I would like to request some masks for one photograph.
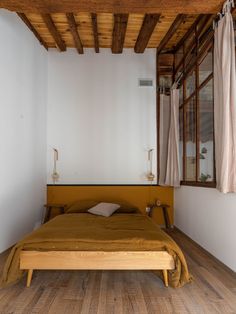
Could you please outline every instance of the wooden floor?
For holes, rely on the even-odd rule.
[[[195,279],[193,283],[179,289],[165,288],[161,280],[152,273],[147,271],[41,271],[35,272],[32,283],[31,288],[25,288],[25,278],[19,283],[11,287],[0,290],[0,314],[21,313],[53,313],[57,314],[64,313],[101,313],[108,314],[115,313],[119,314],[126,313],[153,313],[157,314],[168,313],[197,313],[201,314],[208,313],[236,313],[236,276],[207,254],[178,231],[176,230],[170,233],[184,251],[189,264],[190,270]],[[0,271],[2,268],[6,254],[0,255]]]

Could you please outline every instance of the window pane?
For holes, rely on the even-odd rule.
[[[208,22],[204,21],[204,18],[200,23],[199,22],[197,26],[198,36],[200,37],[201,39],[201,37],[209,27],[212,22],[208,20]]]
[[[199,139],[200,137],[199,146],[199,154],[200,152],[199,161],[199,181],[203,182],[210,181],[214,181],[214,141],[214,126],[213,121],[214,123],[213,106],[213,82],[211,79],[199,92]]]
[[[199,66],[199,83],[201,84],[212,72],[212,52],[209,52],[205,58]]]
[[[160,89],[161,93],[165,93],[169,92],[170,87],[171,89],[172,83],[172,76],[168,75],[161,75],[159,79],[160,85]]]
[[[186,70],[190,68],[192,66],[196,59],[196,48],[194,47],[193,46],[187,55],[186,54],[185,63],[185,68]]]
[[[183,66],[181,65],[175,75],[175,80],[176,80],[182,75],[183,71]]]
[[[186,97],[189,97],[195,90],[195,71],[194,71],[187,77],[186,82]]]
[[[191,49],[194,43],[195,38],[195,34],[196,33],[192,32],[185,42],[184,44],[185,48],[185,52],[189,51],[190,47]]]
[[[175,57],[175,67],[177,67],[182,59],[183,55],[183,47],[184,46],[180,47],[178,51],[176,52]]]
[[[179,105],[182,105],[183,103],[183,83],[179,88]],[[182,65],[176,74],[175,77],[175,81],[180,79],[181,76],[183,72],[183,68]]]
[[[185,173],[186,171],[186,176],[185,180],[188,181],[196,181],[196,130],[195,109],[195,97],[192,97],[190,101],[186,106],[186,166]]]
[[[179,157],[180,167],[180,180],[183,180],[183,110],[182,107],[179,111],[179,156],[180,158]]]
[[[179,89],[179,105],[182,105],[183,103],[183,85],[181,85]]]

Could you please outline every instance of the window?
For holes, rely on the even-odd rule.
[[[183,56],[183,47],[184,46],[180,47],[180,49],[176,52],[175,57],[175,65],[177,66],[181,63]]]
[[[181,176],[182,184],[190,185],[209,186],[215,186],[214,143],[214,113],[213,109],[214,105],[213,94],[213,57],[212,50],[213,42],[206,31],[206,25],[201,24],[195,27],[190,35],[176,53],[184,52],[181,58],[174,56],[178,62],[175,66],[175,80],[179,77],[181,72],[183,72],[183,78],[180,83],[180,92],[179,127],[180,134],[179,141],[180,162]]]
[[[185,116],[186,114],[185,123],[185,156],[186,154],[185,161],[185,180],[188,181],[195,181],[196,175],[196,120],[195,101],[195,97],[193,96],[188,103],[185,104]]]
[[[192,95],[192,94],[195,90],[196,84],[195,79],[196,81],[196,74],[194,70],[186,79],[186,98],[187,98]]]
[[[180,168],[180,179],[182,182],[183,178],[183,108],[181,108],[179,112],[179,152]]]
[[[211,79],[205,86],[200,89],[199,94],[199,140],[198,144],[199,146],[199,181],[204,182],[210,182],[214,181],[214,127],[213,120],[214,122],[213,107],[213,80]]]
[[[206,56],[199,66],[199,84],[202,84],[213,71],[212,67],[213,65],[212,54],[211,50]]]

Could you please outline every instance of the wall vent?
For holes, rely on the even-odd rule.
[[[139,87],[153,87],[153,79],[139,79]]]

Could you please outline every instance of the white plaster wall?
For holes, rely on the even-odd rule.
[[[181,230],[221,261],[233,270],[236,271],[236,229],[235,225],[236,221],[236,194],[222,194],[215,189],[207,188],[182,186],[181,188],[175,190],[174,198],[175,216],[175,225]]]
[[[52,147],[58,148],[59,154],[58,171],[60,175],[60,183],[89,184],[93,183],[114,184],[138,184],[147,183],[145,176],[147,169],[147,149],[154,148],[154,158],[156,155],[156,99],[155,88],[138,87],[138,78],[152,78],[155,86],[155,49],[149,49],[143,54],[136,54],[131,50],[125,50],[121,55],[113,55],[109,49],[101,49],[100,54],[95,54],[93,49],[86,49],[84,55],[78,55],[76,50],[72,49],[61,55],[56,51],[49,51],[48,70],[48,183],[52,182],[51,177],[53,162],[53,156]],[[153,171],[156,172],[155,166],[157,161],[153,158]]]
[[[24,235],[32,230],[37,222],[41,220],[46,191],[46,92],[47,60],[46,53],[32,34],[20,19],[14,14],[0,9],[0,40],[1,44],[0,55],[0,253],[12,245]]]

